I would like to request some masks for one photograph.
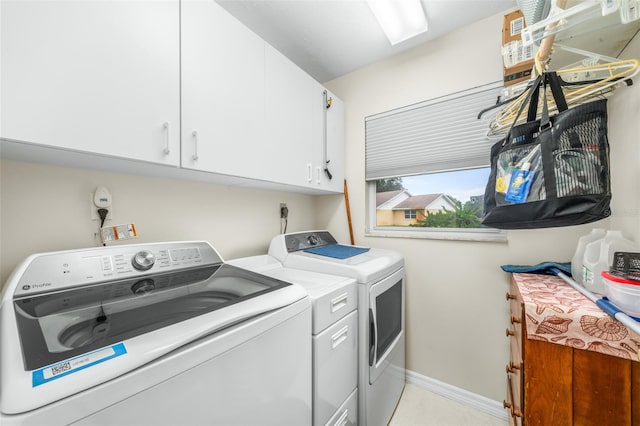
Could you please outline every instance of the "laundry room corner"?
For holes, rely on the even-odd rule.
[[[317,215],[316,219],[317,221],[314,229],[326,229],[340,242],[346,244],[350,244],[350,225],[348,216],[354,213],[347,211],[346,197],[342,194],[338,195],[324,195],[316,196],[314,201],[315,209]]]

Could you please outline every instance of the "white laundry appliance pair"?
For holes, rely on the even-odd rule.
[[[297,285],[226,264],[209,242],[195,241],[103,247],[33,255],[18,266],[4,287],[0,309],[0,425],[121,425],[192,425],[213,424],[236,425],[310,425],[312,421],[311,402],[311,303],[305,290]]]
[[[326,231],[309,231],[279,235],[273,238],[267,254],[279,262],[286,271],[300,270],[312,274],[320,273],[355,279],[357,283],[358,351],[358,413],[357,424],[375,426],[388,424],[398,403],[405,385],[405,324],[404,259],[400,253],[388,250],[341,245]],[[314,288],[322,288],[318,282]],[[270,263],[263,259],[263,264]]]

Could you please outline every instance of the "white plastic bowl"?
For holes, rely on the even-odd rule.
[[[615,276],[604,270],[601,274],[606,288],[606,295],[613,304],[629,315],[636,317],[640,317],[640,281],[630,280]]]

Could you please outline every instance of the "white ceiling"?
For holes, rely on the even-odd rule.
[[[364,0],[215,0],[224,8],[313,77],[320,82],[326,82],[362,67],[439,37],[455,29],[492,15],[516,7],[516,0],[421,0],[430,26],[426,33],[396,45],[391,46]]]
[[[429,23],[429,29],[426,33],[396,45],[391,46],[364,0],[216,0],[220,5],[317,80],[323,83],[385,58],[430,41],[458,28],[489,16],[517,9],[517,0],[421,0]],[[588,20],[557,35],[556,42],[603,55],[618,57],[627,44],[640,31],[640,20],[625,25],[620,22],[619,12],[610,15]],[[583,59],[585,57],[557,50],[552,56],[551,69],[557,69]],[[568,0],[567,8],[574,6],[583,0]],[[500,55],[500,46],[496,46],[496,55]]]

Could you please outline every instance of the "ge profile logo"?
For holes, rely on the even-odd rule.
[[[34,284],[32,285],[26,284],[22,286],[22,290],[25,291],[32,289],[42,288],[51,286],[53,284],[50,282],[46,282],[42,283]]]

